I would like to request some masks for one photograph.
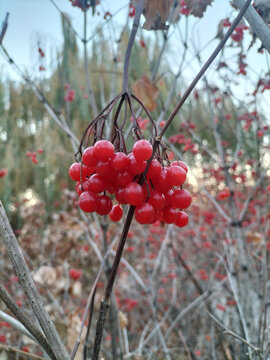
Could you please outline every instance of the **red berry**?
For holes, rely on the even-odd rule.
[[[166,200],[164,194],[158,191],[153,191],[151,194],[151,196],[148,201],[154,208],[156,210],[161,210],[165,206]]]
[[[153,159],[150,164],[147,174],[147,177],[152,178],[150,179],[155,179],[159,177],[162,169],[160,162],[156,159]]]
[[[147,166],[147,162],[146,161],[138,162],[132,154],[129,155],[130,162],[128,167],[128,171],[133,175],[135,176],[136,175],[142,174],[145,170]]]
[[[81,194],[79,198],[79,207],[85,212],[89,212],[87,213],[93,212],[97,210],[97,195],[89,191],[86,191]]]
[[[144,200],[144,191],[142,187],[142,186],[135,182],[130,182],[125,188],[125,199],[128,204],[136,206],[137,205],[141,204]]]
[[[172,207],[170,206],[168,206],[164,208],[162,212],[163,214],[163,219],[167,224],[171,224],[175,222],[177,218],[177,214],[176,210]]]
[[[169,183],[173,186],[179,186],[183,184],[185,182],[186,178],[186,172],[182,167],[178,166],[171,166],[168,171],[167,174],[167,179]]]
[[[125,188],[118,188],[115,193],[115,197],[120,204],[127,204],[126,200],[125,199]]]
[[[95,151],[94,146],[89,146],[91,147],[86,148],[83,153],[82,156],[82,161],[86,166],[90,166],[91,167],[96,165],[97,161],[97,159],[95,155]]]
[[[141,162],[150,159],[152,155],[153,151],[153,149],[151,143],[146,140],[139,140],[134,144],[133,149],[133,154],[135,158],[138,162]]]
[[[175,222],[175,226],[176,225],[179,227],[183,227],[187,225],[188,223],[188,215],[183,211],[179,211],[177,214],[177,218]]]
[[[180,160],[176,161],[173,161],[171,164],[171,166],[179,166],[185,170],[187,174],[188,172],[188,167],[186,163],[182,161],[178,161]]]
[[[121,219],[123,214],[123,210],[121,206],[122,205],[116,204],[118,205],[114,205],[109,215],[111,220],[115,222],[117,222]]]
[[[103,196],[99,196],[97,202],[97,208],[96,212],[101,215],[105,215],[109,214],[112,208],[112,202],[110,198],[106,195],[101,195]]]
[[[157,179],[153,179],[154,184],[155,188],[163,193],[165,193],[170,190],[171,186],[170,182],[168,181],[167,174],[167,169],[163,168],[161,172],[159,177]]]
[[[153,207],[151,204],[144,202],[137,206],[136,205],[135,214],[135,218],[138,223],[143,224],[147,224],[151,223],[155,215],[155,212]]]
[[[98,193],[102,192],[106,190],[106,183],[102,177],[102,176],[98,174],[94,174],[90,177],[89,182],[89,188],[92,192],[97,193]]]
[[[95,156],[100,160],[107,160],[113,156],[114,152],[114,147],[112,143],[106,140],[99,140],[94,144]]]
[[[82,273],[82,270],[74,269],[76,268],[71,268],[69,271],[69,275],[71,279],[76,280],[77,280],[81,277]]]
[[[116,184],[121,187],[124,187],[133,180],[133,176],[127,171],[123,171],[125,172],[120,173],[119,172],[117,176],[116,177]]]
[[[124,153],[123,152],[119,152],[115,154],[111,162],[111,165],[115,170],[122,171],[128,166],[130,161],[128,156]]]
[[[80,181],[80,170],[81,166],[80,163],[74,163],[70,166],[69,170],[69,174],[70,178],[74,181]]]
[[[174,208],[181,209],[185,209],[189,207],[191,203],[191,196],[189,192],[187,190],[183,189],[176,189],[175,191],[174,189],[174,194],[172,196],[172,205]]]

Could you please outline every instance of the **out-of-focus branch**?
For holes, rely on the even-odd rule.
[[[261,41],[265,49],[270,53],[270,30],[264,22],[253,6],[249,6],[244,16],[249,23],[252,28],[252,29],[257,36]],[[244,6],[245,2],[245,0],[233,0],[233,5],[234,5],[240,9]]]
[[[4,22],[3,20],[0,36],[0,45],[1,45],[4,38],[5,34],[7,30],[8,24],[9,13],[7,13]]]

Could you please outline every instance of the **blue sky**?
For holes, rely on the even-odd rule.
[[[38,66],[37,45],[38,38],[42,40],[42,46],[46,53],[46,67],[49,67],[55,57],[56,49],[60,47],[62,39],[61,30],[61,20],[58,11],[49,0],[0,0],[0,23],[4,19],[6,12],[10,12],[9,27],[3,42],[8,51],[21,68],[25,69],[30,74],[34,74],[33,69],[37,69]],[[214,38],[217,32],[217,26],[220,20],[228,16],[233,19],[236,14],[231,7],[228,0],[214,0],[213,5],[209,7],[203,19],[197,19],[190,16],[190,29],[188,43],[202,47],[210,40]],[[92,17],[89,12],[89,19],[88,24],[89,34],[93,33],[95,26],[104,23],[103,15],[105,11],[109,11],[113,14],[127,4],[127,0],[101,0],[102,6],[99,6],[100,16]],[[69,15],[72,21],[73,26],[79,34],[82,34],[83,26],[83,14],[80,9],[72,7],[68,0],[55,0],[60,9]],[[257,53],[257,49],[260,45],[258,41],[248,53],[248,62],[251,68],[250,75],[252,76],[266,71],[267,67],[266,59],[266,55],[261,55]],[[7,77],[17,80],[18,78],[14,72],[0,54],[0,70],[2,77]],[[116,33],[122,30],[120,24],[124,24],[128,7],[124,7],[114,18],[115,28]],[[188,64],[191,62],[192,54],[187,59],[186,74],[187,79],[190,80],[198,69],[198,66],[194,60],[189,68]],[[202,53],[202,59],[205,61],[219,41],[216,40],[211,42]],[[171,50],[173,60],[179,58],[179,51],[176,46]],[[231,61],[236,61],[236,55],[238,50],[232,49],[231,54]],[[239,91],[246,91],[245,84],[247,80],[243,78],[243,84],[239,87]],[[215,76],[215,66],[209,72],[210,78]],[[144,30],[142,35],[146,37],[152,37],[151,33]],[[181,29],[184,31],[185,22],[183,18]],[[246,42],[243,47],[247,48],[250,43]],[[177,45],[177,36],[174,41]]]

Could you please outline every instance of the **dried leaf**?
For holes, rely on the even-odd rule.
[[[203,17],[203,15],[208,5],[212,5],[211,4],[213,0],[186,0],[187,8],[190,10],[190,14],[194,15],[195,17],[199,17],[199,18]]]
[[[49,266],[41,266],[35,273],[33,276],[34,281],[40,284],[41,285],[51,286],[55,284],[56,278],[56,271],[53,267]]]
[[[257,243],[261,242],[262,238],[262,234],[261,234],[257,232],[248,231],[246,234],[247,241],[250,242]]]
[[[156,99],[158,95],[158,88],[155,86],[147,75],[144,75],[139,79],[132,85],[132,89],[134,93],[144,104],[149,111],[151,111],[155,110],[156,106],[155,98]]]
[[[118,314],[119,323],[121,328],[122,329],[128,325],[128,319],[126,315],[121,311],[119,311]]]
[[[143,28],[147,30],[164,30],[168,28],[167,22],[170,16],[172,5],[173,7],[174,0],[145,0],[145,6],[143,12],[146,21],[143,25]],[[133,0],[132,4],[136,5],[138,1],[139,0]]]

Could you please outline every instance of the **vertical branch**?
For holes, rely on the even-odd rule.
[[[87,12],[85,9],[84,14],[84,35],[83,39],[84,57],[84,68],[86,77],[87,85],[87,89],[89,94],[89,98],[93,113],[95,119],[98,113],[95,97],[93,91],[93,89],[90,76],[89,73],[88,65],[87,46],[87,42],[86,38],[87,34]]]
[[[144,6],[144,0],[139,0],[139,1],[136,7],[136,11],[133,23],[132,28],[129,39],[125,55],[124,65],[123,86],[123,92],[128,92],[128,73],[132,49],[137,31],[138,29],[140,19]]]

